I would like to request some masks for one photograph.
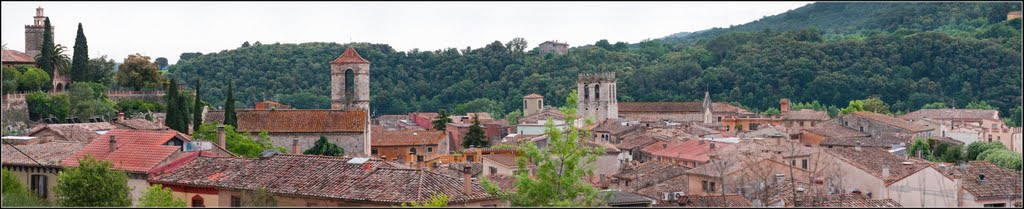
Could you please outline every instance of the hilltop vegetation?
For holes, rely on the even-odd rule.
[[[191,84],[197,76],[204,78],[204,100],[216,107],[223,105],[227,80],[234,79],[238,105],[249,107],[261,99],[275,99],[298,108],[329,108],[329,63],[350,45],[371,62],[371,105],[375,115],[446,109],[480,98],[496,101],[497,112],[510,112],[521,107],[521,97],[535,92],[549,98],[563,98],[574,89],[578,72],[617,72],[619,101],[698,101],[707,88],[715,101],[738,102],[755,111],[777,106],[778,98],[789,98],[795,101],[818,101],[824,105],[844,106],[850,101],[876,96],[891,105],[892,112],[912,111],[935,102],[961,107],[972,101],[985,102],[999,109],[1005,118],[1019,110],[1021,101],[1021,20],[1004,21],[1006,12],[999,12],[1002,18],[976,18],[966,21],[979,26],[956,33],[929,29],[954,27],[964,21],[945,21],[942,26],[918,26],[915,17],[926,18],[931,16],[907,16],[899,21],[886,24],[878,22],[887,18],[866,15],[849,18],[872,24],[859,27],[891,25],[857,35],[828,37],[820,30],[811,28],[788,31],[757,30],[729,32],[704,41],[677,43],[664,40],[648,40],[629,46],[602,41],[588,46],[572,48],[567,56],[539,56],[534,48],[528,52],[525,41],[494,42],[482,48],[399,52],[385,44],[351,43],[256,44],[205,55],[186,53],[178,63],[167,68],[172,77]],[[960,4],[966,8],[989,8],[990,3]],[[822,10],[819,5],[791,11]],[[564,101],[548,100],[548,105],[561,106]],[[973,17],[969,13],[950,17]],[[914,2],[899,5],[921,6]],[[789,19],[802,19],[781,15]],[[693,37],[701,33],[682,36]]]

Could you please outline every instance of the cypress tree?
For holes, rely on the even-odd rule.
[[[225,102],[224,123],[226,125],[230,125],[237,128],[237,118],[235,110],[235,100],[233,97],[232,82],[233,81],[229,80],[227,91],[227,98]]]
[[[43,39],[41,47],[41,52],[36,59],[37,59],[37,65],[42,69],[48,73],[52,78],[54,74],[53,73],[55,68],[53,60],[49,59],[55,53],[54,48],[54,43],[52,35],[51,26],[48,16],[45,21],[44,28]]]
[[[191,109],[188,104],[189,101],[187,97],[187,93],[183,92],[176,88],[178,86],[175,86],[177,93],[178,98],[174,101],[178,103],[174,106],[179,110],[177,111],[178,117],[178,125],[180,132],[184,133],[188,133],[189,125],[191,121]]]
[[[196,90],[193,107],[194,105],[192,117],[193,125],[193,131],[198,131],[200,126],[202,123],[201,118],[202,120],[202,110],[203,106],[200,100],[200,80],[198,77],[196,81],[195,92]]]
[[[166,87],[165,103],[167,107],[165,122],[166,126],[172,129],[176,130],[180,132],[182,130],[178,127],[179,121],[179,113],[180,111],[175,105],[179,103],[177,101],[179,98],[177,94],[176,82],[172,77]]]
[[[94,81],[93,78],[85,78],[87,74],[86,71],[89,58],[88,53],[88,47],[86,38],[84,34],[82,24],[79,22],[77,34],[74,47],[74,53],[72,58],[71,73],[71,79],[78,81]]]

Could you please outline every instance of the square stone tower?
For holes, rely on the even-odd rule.
[[[592,118],[595,123],[604,119],[614,118],[618,118],[617,93],[616,81],[614,72],[606,73],[590,74],[582,73],[578,75],[577,115],[581,118]]]
[[[353,48],[349,47],[341,56],[331,62],[331,109],[344,110],[360,110],[369,111],[369,74],[370,62],[362,58]]]
[[[524,104],[523,109],[523,116],[529,116],[537,113],[544,109],[543,96],[536,94],[531,94],[523,97]],[[509,121],[511,123],[515,121]]]
[[[41,53],[41,48],[45,26],[45,21],[47,17],[43,14],[43,8],[39,7],[36,10],[36,14],[33,18],[33,25],[25,25],[25,53],[33,57],[33,58]],[[54,32],[54,28],[51,24],[51,32]]]

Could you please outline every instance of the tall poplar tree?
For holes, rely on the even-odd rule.
[[[192,113],[193,131],[197,131],[202,123],[202,110],[203,106],[200,100],[201,95],[200,94],[200,79],[197,78],[195,88],[196,93],[195,93],[193,105],[194,107]]]
[[[227,98],[225,102],[224,124],[229,125],[233,127],[237,127],[237,118],[235,110],[235,100],[233,96],[232,82],[230,79],[228,83],[227,94]]]
[[[70,75],[72,80],[77,81],[90,81],[86,78],[89,59],[88,52],[88,47],[86,38],[84,34],[82,25],[83,24],[79,23],[76,37],[75,41],[75,45],[73,47],[74,50],[72,59],[71,70]]]
[[[181,99],[179,98],[175,79],[171,78],[168,83],[166,89],[165,103],[167,107],[167,110],[165,120],[165,124],[170,128],[182,132],[183,128],[179,126],[181,120],[180,115],[181,110],[176,105],[180,103],[177,100]],[[187,132],[187,130],[184,131]]]

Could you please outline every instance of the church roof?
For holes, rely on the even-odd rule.
[[[346,51],[336,59],[330,62],[332,64],[349,64],[354,63],[365,64],[369,64],[370,62],[364,59],[351,47],[350,47],[345,50]]]

